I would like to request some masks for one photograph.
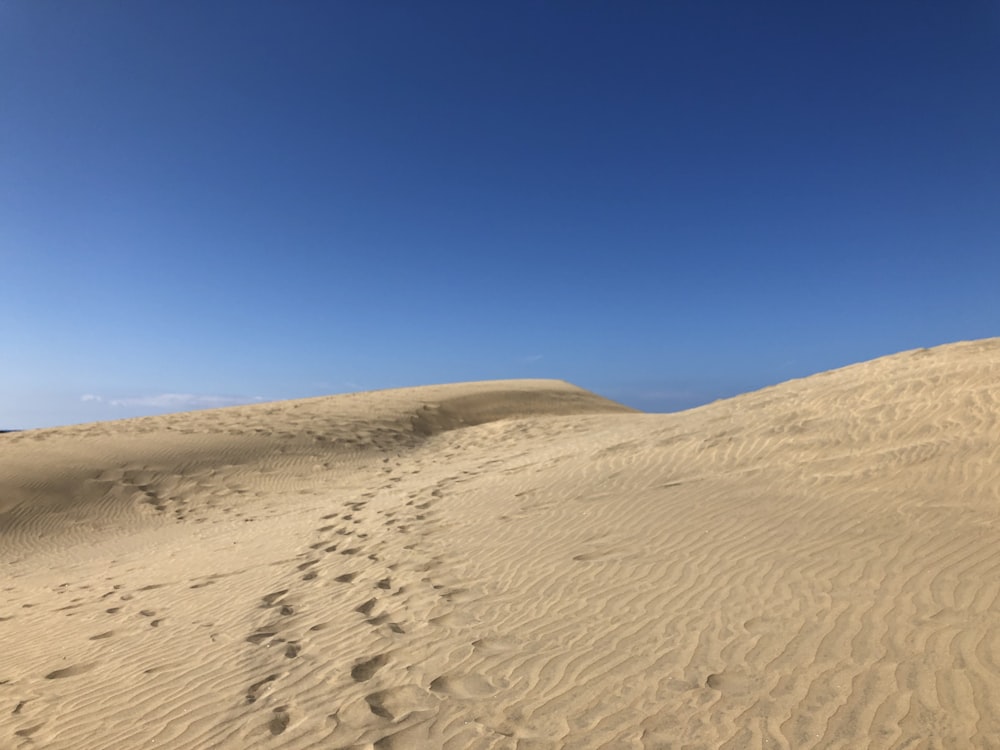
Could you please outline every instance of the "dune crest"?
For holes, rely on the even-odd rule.
[[[0,747],[91,748],[915,748],[1000,746],[1000,395],[1000,339],[902,353],[795,381],[677,414],[640,414],[560,381],[496,381],[347,395],[0,435],[0,555],[6,571],[0,612]]]

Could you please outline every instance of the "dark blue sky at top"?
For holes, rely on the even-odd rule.
[[[194,2],[0,2],[0,287],[6,310],[1,324],[0,427],[30,427],[238,402],[460,380],[518,377],[559,377],[647,410],[673,410],[895,351],[1000,334],[1000,4],[991,1],[802,3],[690,2],[630,3]]]

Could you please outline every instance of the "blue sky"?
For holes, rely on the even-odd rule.
[[[904,349],[1000,334],[1000,4],[991,0],[814,3],[784,2],[200,2],[10,0],[0,3],[0,347],[0,427],[27,428],[242,402],[441,382],[514,377],[559,377],[646,410],[669,411]]]

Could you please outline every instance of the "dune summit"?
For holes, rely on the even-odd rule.
[[[0,558],[4,567],[0,611],[0,748],[919,748],[1000,747],[1000,339],[904,353],[787,383],[678,414],[640,414],[559,381],[496,381],[356,394],[0,435]]]

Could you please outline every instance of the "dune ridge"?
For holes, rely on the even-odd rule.
[[[0,435],[0,555],[6,570],[0,613],[0,747],[181,748],[935,748],[1000,746],[1000,385],[1000,338],[902,353],[805,378],[677,414],[640,414],[559,381],[495,381],[347,395]]]

